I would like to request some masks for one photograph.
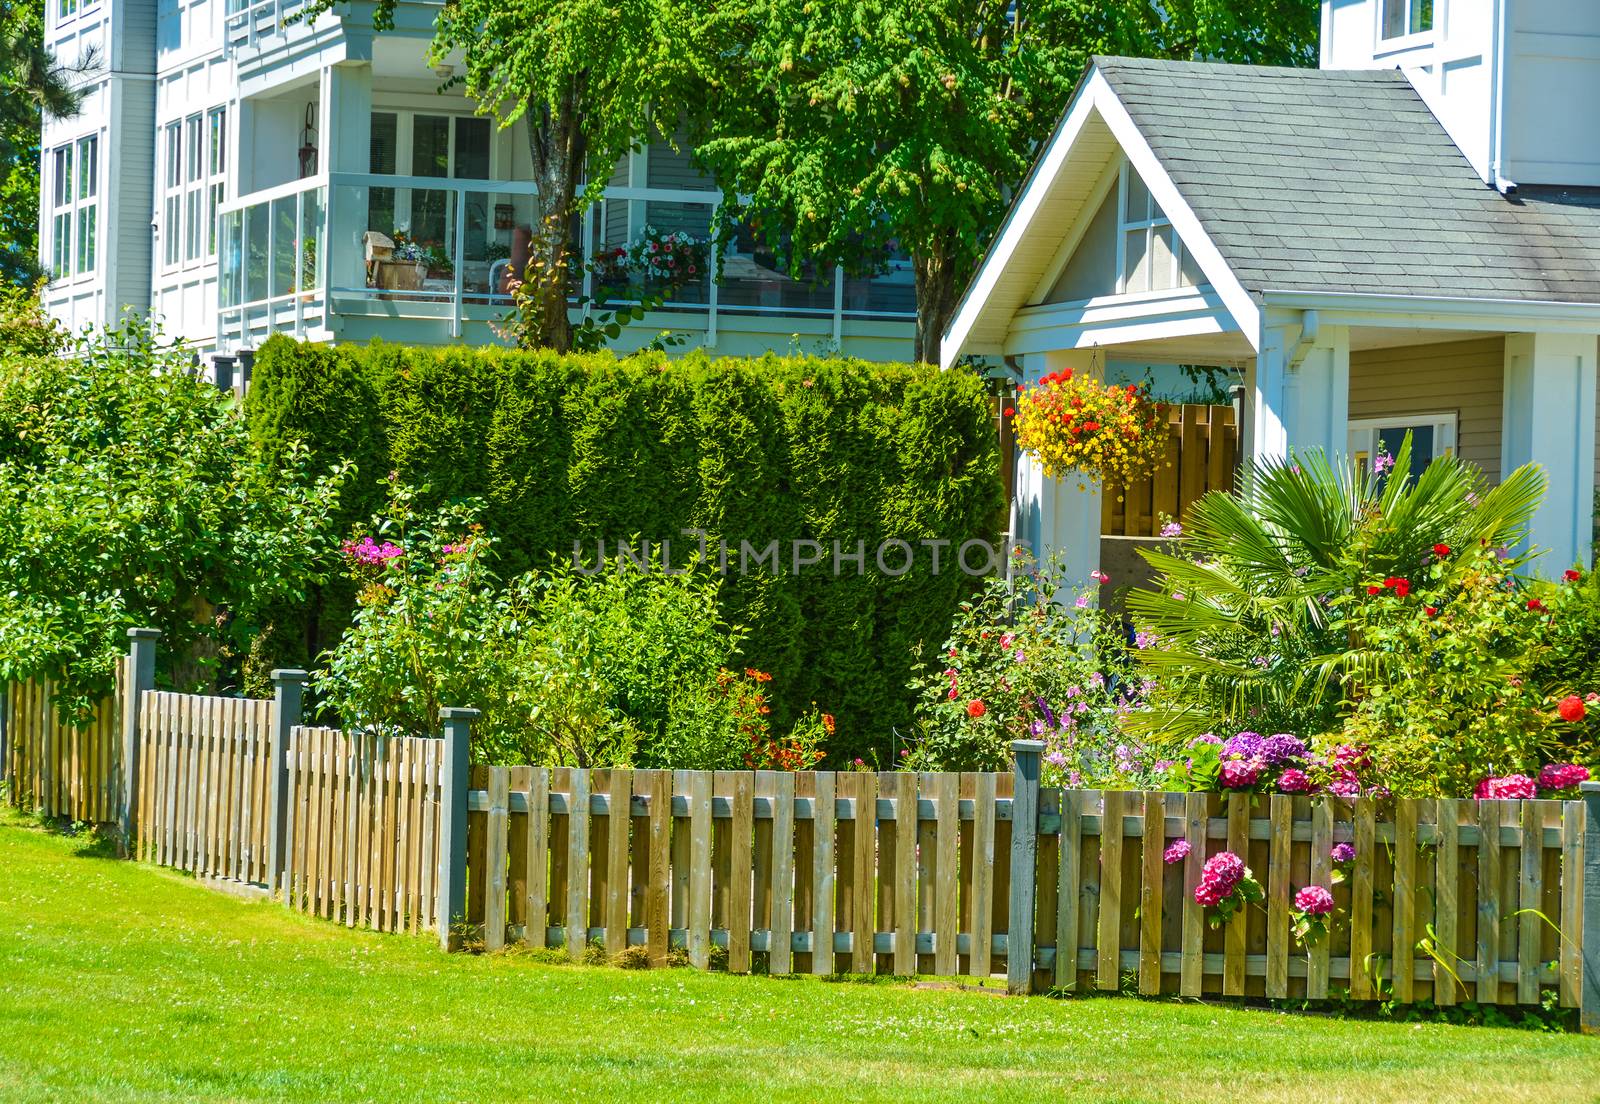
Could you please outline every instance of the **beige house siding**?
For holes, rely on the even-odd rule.
[[[1504,376],[1504,341],[1502,336],[1477,340],[1351,352],[1349,415],[1354,420],[1413,414],[1456,412],[1457,418],[1457,448],[1460,455],[1481,467],[1496,482],[1500,475],[1503,380]]]

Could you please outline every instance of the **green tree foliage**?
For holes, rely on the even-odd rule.
[[[1212,0],[1013,0],[715,0],[698,23],[697,51],[709,84],[697,154],[715,173],[726,194],[725,209],[753,222],[797,273],[805,260],[869,271],[897,243],[913,259],[918,307],[917,360],[938,361],[940,340],[961,291],[1093,53],[1314,65],[1318,0],[1254,0],[1220,5]]]
[[[454,81],[504,128],[526,119],[538,217],[533,250],[525,280],[543,305],[541,344],[565,352],[572,338],[568,315],[568,234],[574,215],[599,196],[618,159],[641,141],[672,126],[683,108],[688,69],[680,14],[673,0],[453,0],[436,16],[429,62],[461,62],[465,70]],[[378,0],[374,19],[379,30],[393,28],[397,0]],[[333,8],[334,0],[314,0],[311,15]],[[590,181],[581,198],[577,190],[584,179]]]
[[[337,497],[338,477],[312,479],[298,450],[285,451],[275,474],[254,461],[242,420],[215,388],[187,373],[187,353],[159,345],[149,332],[132,322],[62,355],[10,353],[0,358],[0,680],[46,675],[62,682],[64,710],[80,708],[108,691],[130,626],[156,626],[166,635],[163,653],[173,664],[162,676],[185,686],[208,685],[217,662],[251,638],[262,610],[286,595],[296,595],[331,559],[329,520]]]
[[[15,284],[30,284],[43,273],[37,259],[41,116],[66,117],[77,113],[81,98],[74,79],[97,68],[96,55],[88,53],[70,67],[63,67],[43,45],[44,0],[0,0],[0,279]]]
[[[967,539],[996,535],[1002,510],[993,420],[980,381],[968,374],[840,360],[631,357],[481,349],[430,350],[382,346],[321,349],[274,337],[259,351],[247,411],[257,445],[269,462],[300,441],[321,466],[349,457],[361,466],[341,520],[351,531],[383,508],[383,475],[430,488],[432,501],[482,499],[482,524],[497,539],[495,569],[505,579],[571,556],[578,541],[591,564],[601,538],[614,567],[617,541],[670,539],[672,563],[681,566],[698,544],[682,531],[696,528],[729,542],[733,557],[719,599],[724,621],[747,627],[743,662],[771,674],[774,716],[782,732],[815,704],[838,718],[837,752],[867,752],[911,719],[913,652],[920,642],[941,640],[970,581],[951,565],[955,550]],[[895,578],[877,572],[872,551],[888,538],[950,541],[935,577],[928,548],[920,548],[911,573]],[[270,654],[282,662],[307,663],[302,611],[284,610]],[[776,540],[785,558],[781,575],[756,566],[740,574],[740,544],[759,552]],[[337,639],[350,613],[330,590],[321,612],[320,648]],[[793,574],[790,541],[820,541],[824,562]],[[837,578],[830,563],[834,539],[849,556],[861,540],[867,551],[862,574],[846,559]]]

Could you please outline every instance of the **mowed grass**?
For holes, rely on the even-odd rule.
[[[299,1101],[895,1101],[1083,1100],[1088,1101],[1568,1101],[1600,1099],[1600,1040],[1517,1031],[1363,1022],[1207,1005],[1143,1002],[1132,999],[1007,999],[966,992],[705,974],[683,969],[642,972],[539,964],[524,956],[445,956],[429,940],[350,931],[214,892],[169,872],[92,855],[81,841],[48,834],[0,812],[0,1099],[8,1101],[284,1100]]]

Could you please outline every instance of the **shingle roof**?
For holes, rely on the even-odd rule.
[[[1525,188],[1509,198],[1486,186],[1399,70],[1330,71],[1101,57],[1094,60],[1230,267],[1247,289],[1361,292],[1568,302],[1600,302],[1600,189]]]

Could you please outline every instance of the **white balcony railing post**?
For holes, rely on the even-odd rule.
[[[455,215],[455,227],[453,255],[453,295],[451,336],[458,339],[462,334],[464,281],[466,200],[468,193],[464,190],[458,190],[456,194]]]

